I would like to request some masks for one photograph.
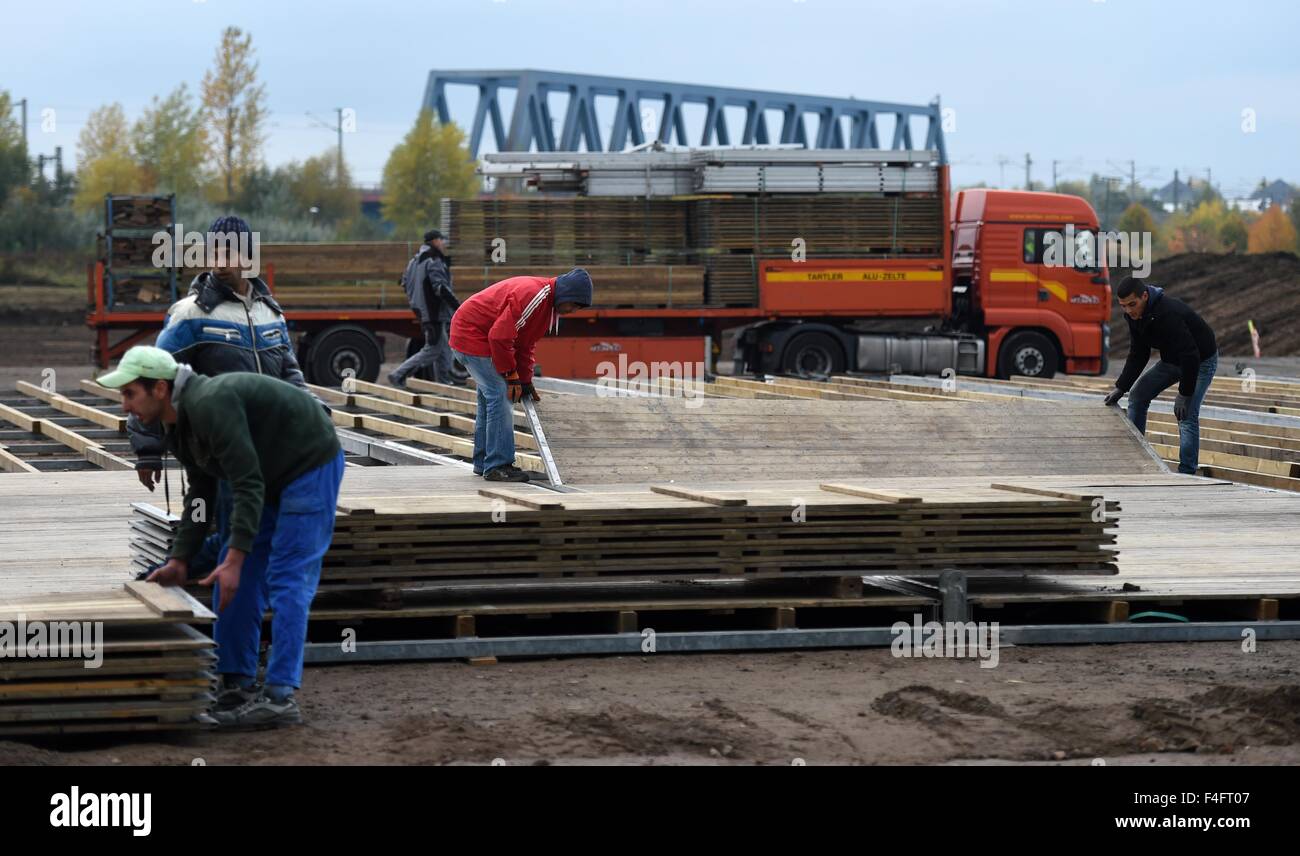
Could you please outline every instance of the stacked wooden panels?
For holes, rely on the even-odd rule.
[[[549,495],[496,489],[481,489],[480,495],[359,499],[341,502],[334,541],[325,561],[321,588],[404,586],[415,582],[473,584],[596,578],[610,580],[753,579],[907,573],[920,575],[958,566],[976,575],[1013,572],[1073,574],[1114,573],[1111,524],[1100,499],[1080,495],[1040,496],[987,486],[901,494],[857,484],[828,483],[813,491],[688,489],[666,486],[620,493]]]
[[[841,194],[706,197],[651,200],[604,198],[550,199],[492,199],[444,202],[444,228],[450,232],[459,263],[487,264],[503,247],[511,264],[601,264],[634,265],[702,260],[708,272],[706,306],[753,306],[757,300],[756,262],[762,258],[788,258],[797,239],[812,258],[928,257],[941,255],[944,235],[942,199],[931,193],[889,195]]]
[[[129,524],[130,530],[129,536],[133,570],[140,572],[151,570],[166,561],[172,545],[180,518],[148,503],[131,502],[132,514]]]
[[[756,305],[758,300],[757,256],[750,253],[730,254],[719,254],[707,256],[705,266],[708,273],[707,304],[715,307],[734,306],[744,307]]]
[[[857,484],[828,483],[794,489],[684,489],[672,486],[598,494],[552,494],[526,489],[482,489],[479,494],[351,498],[340,502],[333,543],[325,558],[320,587],[321,592],[409,587],[562,582],[575,580],[642,581],[689,579],[753,580],[899,573],[926,574],[957,566],[974,574],[1017,572],[1060,574],[1114,573],[1113,503],[1103,508],[1098,497],[1064,493],[1048,496],[1005,486],[930,487],[909,493]],[[141,569],[162,560],[176,519],[139,503],[132,524],[132,551]]]
[[[189,625],[210,623],[214,616],[185,593],[148,583],[128,583],[126,587],[98,593],[36,595],[0,600],[0,644],[6,645],[4,657],[0,657],[0,736],[172,730],[201,727],[212,699],[214,642]]]
[[[269,243],[261,245],[261,267],[274,266],[274,294],[281,304],[290,308],[406,308],[408,299],[398,280],[417,245],[397,242],[318,244]],[[646,255],[636,255],[636,264],[613,263],[592,265],[582,260],[578,252],[557,253],[529,252],[527,240],[518,247],[508,243],[507,264],[493,264],[479,252],[453,253],[453,288],[462,300],[495,282],[518,275],[556,276],[580,264],[585,265],[597,284],[602,306],[698,306],[703,302],[704,268],[696,264],[648,264]]]
[[[683,263],[688,250],[687,206],[674,200],[618,199],[494,198],[482,200],[446,202],[444,210],[444,231],[448,232],[457,263],[484,265],[500,259],[500,251],[506,252],[505,264],[583,266],[601,264]]]
[[[701,265],[595,265],[585,267],[593,281],[598,304],[602,308],[645,306],[698,306],[703,302],[705,267]],[[557,276],[568,271],[568,267],[503,265],[485,265],[481,267],[466,267],[457,263],[452,271],[455,292],[462,301],[472,294],[506,278],[523,275],[538,276]]]
[[[943,225],[941,200],[936,197],[825,195],[788,197],[782,196],[700,200],[696,204],[697,235],[692,235],[697,246],[722,250],[745,249],[761,254],[789,256],[794,239],[803,239],[809,257],[936,256],[942,253]]]

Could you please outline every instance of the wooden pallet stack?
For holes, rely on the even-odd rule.
[[[321,589],[405,587],[416,583],[473,584],[601,578],[605,580],[754,579],[936,573],[956,567],[978,573],[1115,574],[1112,522],[1098,497],[1068,494],[1045,496],[1020,487],[990,486],[905,494],[856,484],[825,483],[810,491],[698,489],[659,486],[632,492],[549,495],[514,490],[482,489],[477,495],[358,499],[341,502],[334,542],[325,560]]]
[[[764,580],[880,574],[933,574],[951,567],[972,573],[1115,574],[1114,502],[1103,506],[1100,496],[1040,491],[1016,483],[906,492],[830,482],[766,489],[689,489],[672,486],[608,493],[549,494],[532,489],[483,488],[476,494],[359,498],[340,501],[333,543],[325,558],[320,587],[321,592],[411,588],[427,585],[483,585],[577,581]],[[164,560],[177,518],[138,502],[131,524],[133,562],[142,570]]]
[[[132,515],[129,523],[130,531],[129,535],[133,569],[138,572],[147,571],[165,562],[170,551],[180,519],[178,515],[169,513],[148,503],[134,502],[132,506]]]
[[[0,658],[0,736],[14,736],[176,730],[203,727],[213,696],[214,641],[191,625],[208,625],[214,615],[183,592],[149,583],[129,583],[124,587],[98,593],[38,595],[0,600],[0,628],[4,629],[5,656]]]
[[[445,201],[443,223],[449,235],[457,262],[472,265],[491,264],[502,238],[509,264],[572,266],[576,265],[681,263],[688,252],[687,206],[674,200],[531,198],[495,198],[485,200]]]

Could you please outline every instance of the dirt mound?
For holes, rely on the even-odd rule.
[[[1001,755],[1023,759],[1111,756],[1153,752],[1231,753],[1252,746],[1288,745],[1300,739],[1300,687],[1277,687],[1265,690],[1225,684],[1185,699],[1150,697],[1106,704],[1103,716],[1098,709],[1032,699],[1019,709],[1007,709],[980,695],[947,691],[924,685],[913,685],[881,695],[872,705],[874,711],[888,717],[920,723],[953,740],[955,753],[981,758],[1008,728],[1021,736],[1021,742],[1032,744],[1036,735],[1042,748],[1030,745]]]
[[[1253,353],[1246,321],[1253,320],[1260,335],[1261,355],[1266,356],[1300,356],[1300,327],[1294,320],[1300,312],[1300,256],[1279,252],[1262,254],[1225,254],[1189,253],[1176,255],[1154,263],[1148,281],[1188,304],[1204,318],[1215,331],[1221,354],[1231,356],[1249,355]],[[1128,328],[1118,304],[1112,308],[1110,357],[1122,359],[1126,356],[1129,344]],[[1125,271],[1114,271],[1111,282],[1116,287]]]

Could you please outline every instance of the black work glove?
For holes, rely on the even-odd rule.
[[[1187,419],[1188,413],[1189,397],[1179,394],[1175,398],[1173,410],[1177,421],[1182,422]]]
[[[532,401],[536,402],[540,401],[541,397],[531,382],[522,385],[523,389],[523,394],[529,396]]]
[[[523,394],[523,388],[517,370],[504,375],[508,388],[508,395],[510,402],[515,403],[519,402],[522,398]]]
[[[1124,394],[1124,392],[1115,387],[1105,398],[1103,403],[1107,406],[1115,405]]]

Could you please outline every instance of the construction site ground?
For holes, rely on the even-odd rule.
[[[1002,647],[997,668],[980,668],[979,661],[893,657],[889,648],[507,660],[485,667],[458,661],[312,666],[301,694],[307,725],[287,731],[237,736],[208,732],[158,737],[69,738],[0,743],[0,763],[103,764],[415,763],[749,763],[1006,763],[1243,764],[1300,762],[1300,641],[1262,641],[1249,653],[1236,639],[1216,642]],[[103,587],[107,568],[125,560],[125,548],[87,553],[96,533],[124,530],[129,508],[119,497],[136,486],[131,472],[8,475],[0,486],[21,504],[36,528],[9,537],[7,556],[31,555],[17,546],[60,516],[48,502],[82,509],[80,529],[63,537],[51,559],[66,587]],[[1148,488],[1108,490],[1122,499],[1131,522],[1121,525],[1121,575],[1094,581],[1111,589],[1159,566],[1160,554],[1140,547],[1145,529],[1161,527],[1160,513],[1178,516],[1170,502],[1143,507],[1134,497]],[[400,492],[459,489],[470,477],[455,468],[436,466],[352,470],[350,492],[368,493],[382,480]],[[1222,490],[1211,479],[1202,487],[1170,487],[1198,494]],[[24,580],[8,575],[9,589],[22,589]],[[1223,544],[1219,564],[1236,548]],[[1248,548],[1241,558],[1264,558]],[[1207,534],[1206,551],[1219,540]]]
[[[285,764],[503,763],[508,764],[887,764],[891,763],[1148,764],[1300,764],[1300,641],[1260,641],[1253,652],[1230,640],[1217,642],[1002,646],[997,668],[981,668],[977,659],[896,658],[888,648],[517,659],[481,666],[455,660],[309,667],[301,697],[306,724],[302,728],[238,735],[211,732],[0,741],[0,764]],[[0,389],[11,390],[16,380],[39,381],[45,368],[55,369],[61,389],[97,373],[88,363],[92,336],[71,313],[46,313],[26,318],[0,316]],[[1239,259],[1184,256],[1158,265],[1151,277],[1193,290],[1238,281],[1251,288],[1294,281],[1296,269],[1288,259],[1267,259],[1269,276],[1238,278]],[[1225,307],[1207,306],[1224,348],[1219,373],[1232,376],[1241,362],[1264,376],[1300,377],[1300,356],[1245,357],[1244,323]],[[1125,550],[1130,561],[1154,562],[1156,552],[1130,540],[1141,506],[1128,503],[1133,518],[1120,527],[1121,575],[1096,581],[1113,587],[1126,582]],[[161,501],[140,489],[129,473],[99,473],[135,500]],[[1275,350],[1276,319],[1253,318],[1264,332],[1265,353],[1296,354],[1293,340]],[[1206,537],[1204,547],[1225,555],[1237,548],[1232,539]],[[389,340],[385,372],[400,358],[402,342]],[[1243,563],[1263,559],[1243,549]],[[1123,361],[1112,351],[1112,376]]]
[[[1243,653],[1238,642],[1004,648],[997,668],[981,669],[975,660],[897,659],[886,649],[695,655],[660,655],[504,662],[486,667],[455,663],[415,663],[311,668],[301,697],[307,724],[301,728],[240,735],[202,733],[164,738],[118,738],[0,743],[0,764],[192,764],[198,757],[208,764],[488,764],[717,764],[854,764],[1002,762],[1024,764],[1195,764],[1300,764],[1300,641],[1263,642],[1255,653]]]

